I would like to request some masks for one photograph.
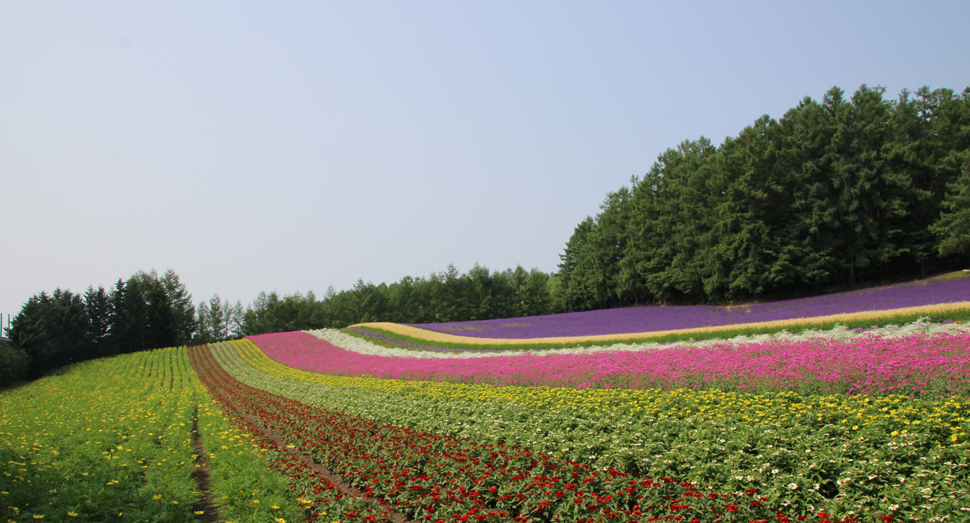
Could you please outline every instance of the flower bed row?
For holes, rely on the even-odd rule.
[[[237,431],[207,394],[190,366],[185,347],[156,350],[85,362],[20,387],[0,392],[0,512],[6,521],[139,522],[189,522],[218,516],[221,521],[297,521],[306,513],[290,492],[284,474],[271,471],[253,446],[248,433]],[[203,483],[197,471],[204,468],[208,473],[208,481]],[[206,505],[201,498],[206,489],[212,502]],[[203,446],[200,454],[195,446],[200,440]]]
[[[786,516],[768,508],[754,488],[739,496],[718,494],[669,478],[653,478],[613,469],[596,470],[587,465],[514,446],[478,443],[374,421],[337,412],[315,408],[238,382],[211,360],[206,360],[206,381],[236,407],[288,441],[367,494],[379,498],[411,518],[420,521],[602,521],[619,518],[624,521],[713,521],[788,521]],[[224,346],[216,350],[232,350]]]
[[[378,508],[356,496],[347,496],[330,480],[313,469],[312,465],[278,444],[265,434],[262,427],[252,424],[251,418],[240,416],[236,406],[225,396],[225,389],[218,387],[221,370],[212,360],[208,347],[203,345],[190,348],[191,365],[216,402],[220,404],[223,411],[232,415],[232,423],[238,428],[245,431],[245,435],[260,451],[269,464],[269,468],[285,476],[291,489],[296,491],[296,499],[304,513],[300,515],[311,522],[319,518],[329,521],[351,513],[368,522],[390,521],[386,509]],[[257,488],[247,500],[251,505],[260,505]],[[242,489],[238,493],[247,494]],[[236,469],[235,474],[242,472]]]
[[[288,368],[273,361],[246,339],[217,354],[226,371],[247,384],[321,408],[478,442],[503,442],[594,466],[660,477],[678,477],[717,492],[739,492],[758,487],[770,505],[784,507],[787,514],[810,515],[822,510],[843,516],[897,516],[908,521],[936,521],[948,514],[970,513],[970,451],[965,398],[934,400],[896,396],[767,394],[687,390],[572,389],[541,387],[506,387],[324,375]]]
[[[432,331],[470,337],[519,339],[607,335],[672,330],[801,319],[851,313],[863,313],[966,301],[970,295],[970,275],[960,275],[800,299],[726,307],[698,305],[692,306],[636,307],[518,318],[444,323],[418,324],[414,326]]]
[[[506,354],[472,358],[425,358],[368,354],[348,350],[305,332],[292,332],[260,335],[249,338],[270,357],[283,365],[322,374],[381,377],[380,378],[528,386],[658,388],[680,388],[767,391],[793,390],[803,393],[897,394],[942,396],[970,392],[970,330],[930,335],[919,333],[897,337],[873,335],[836,340],[826,338],[740,343],[716,343],[701,347],[680,347],[668,350],[608,351],[580,354],[544,353]]]

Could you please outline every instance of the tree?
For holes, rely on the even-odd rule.
[[[192,295],[188,293],[184,285],[177,274],[172,269],[168,269],[162,277],[160,281],[171,304],[172,314],[172,324],[177,345],[187,344],[192,338],[196,324],[195,319],[195,308],[192,302]]]
[[[88,333],[88,319],[84,304],[80,296],[58,288],[50,295],[43,292],[30,298],[12,322],[10,332],[10,338],[14,348],[22,351],[28,359],[30,377],[35,378],[61,366],[81,360],[84,355]]]
[[[966,153],[962,176],[947,186],[949,190],[942,204],[945,211],[941,212],[940,219],[931,228],[932,232],[940,238],[938,249],[940,256],[946,256],[970,253],[970,153]]]
[[[102,285],[95,289],[90,285],[84,295],[84,300],[88,321],[88,327],[87,331],[85,357],[90,358],[96,357],[104,352],[105,344],[109,342],[109,333],[113,311],[111,297]]]
[[[224,302],[218,294],[214,294],[208,302],[200,302],[197,308],[197,335],[196,342],[201,343],[209,343],[223,341],[230,339],[234,321],[238,320],[237,331],[241,331],[244,324],[242,307],[239,303],[237,318],[232,317],[237,310],[228,301]]]
[[[595,295],[588,287],[588,274],[590,270],[586,262],[587,256],[585,252],[595,225],[593,217],[587,216],[574,230],[567,243],[563,253],[560,257],[558,277],[557,293],[554,298],[562,311],[587,310],[595,306]]]
[[[147,311],[140,287],[135,279],[130,279],[126,281],[118,279],[111,294],[111,308],[112,312],[109,333],[110,342],[104,345],[105,351],[103,355],[111,355],[132,352],[144,349],[144,335],[147,328]]]

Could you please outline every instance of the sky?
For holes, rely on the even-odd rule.
[[[58,288],[79,292],[145,271],[174,269],[197,303],[214,295],[248,305],[260,291],[284,293],[349,289],[360,279],[378,284],[445,270],[450,263],[464,273],[476,263],[496,271],[520,266],[554,272],[575,225],[598,210],[606,195],[648,171],[660,152],[705,135],[717,145],[766,114],[777,119],[807,96],[820,100],[833,85],[852,93],[863,84],[885,87],[887,99],[924,85],[962,90],[970,85],[970,2],[522,2],[368,2],[57,2],[0,1],[0,314],[15,314],[33,294]]]

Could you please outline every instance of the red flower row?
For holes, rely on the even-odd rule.
[[[437,523],[475,521],[549,522],[554,521],[647,521],[790,522],[789,517],[764,505],[765,499],[752,489],[740,496],[703,492],[693,484],[668,478],[653,478],[615,470],[594,471],[589,465],[565,460],[519,447],[471,442],[316,408],[239,383],[223,370],[206,351],[204,379],[211,388],[228,398],[230,404],[309,456],[353,486],[413,520]]]
[[[388,509],[351,496],[345,496],[334,483],[314,470],[309,463],[294,455],[265,435],[262,428],[252,424],[223,394],[222,390],[213,386],[215,381],[212,371],[223,371],[211,358],[211,353],[205,345],[189,348],[190,361],[197,374],[210,391],[215,400],[219,402],[224,412],[240,414],[234,417],[233,422],[242,430],[251,435],[251,439],[263,449],[270,462],[270,468],[281,472],[292,480],[290,487],[308,502],[305,507],[308,511],[307,520],[311,522],[325,514],[327,510],[340,510],[345,517],[373,523],[390,521]]]

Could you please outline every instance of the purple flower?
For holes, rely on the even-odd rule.
[[[413,324],[417,327],[463,336],[516,339],[617,334],[695,328],[802,318],[958,302],[970,300],[970,277],[933,279],[821,296],[784,301],[725,307],[717,306],[649,306],[505,319],[442,323]]]

